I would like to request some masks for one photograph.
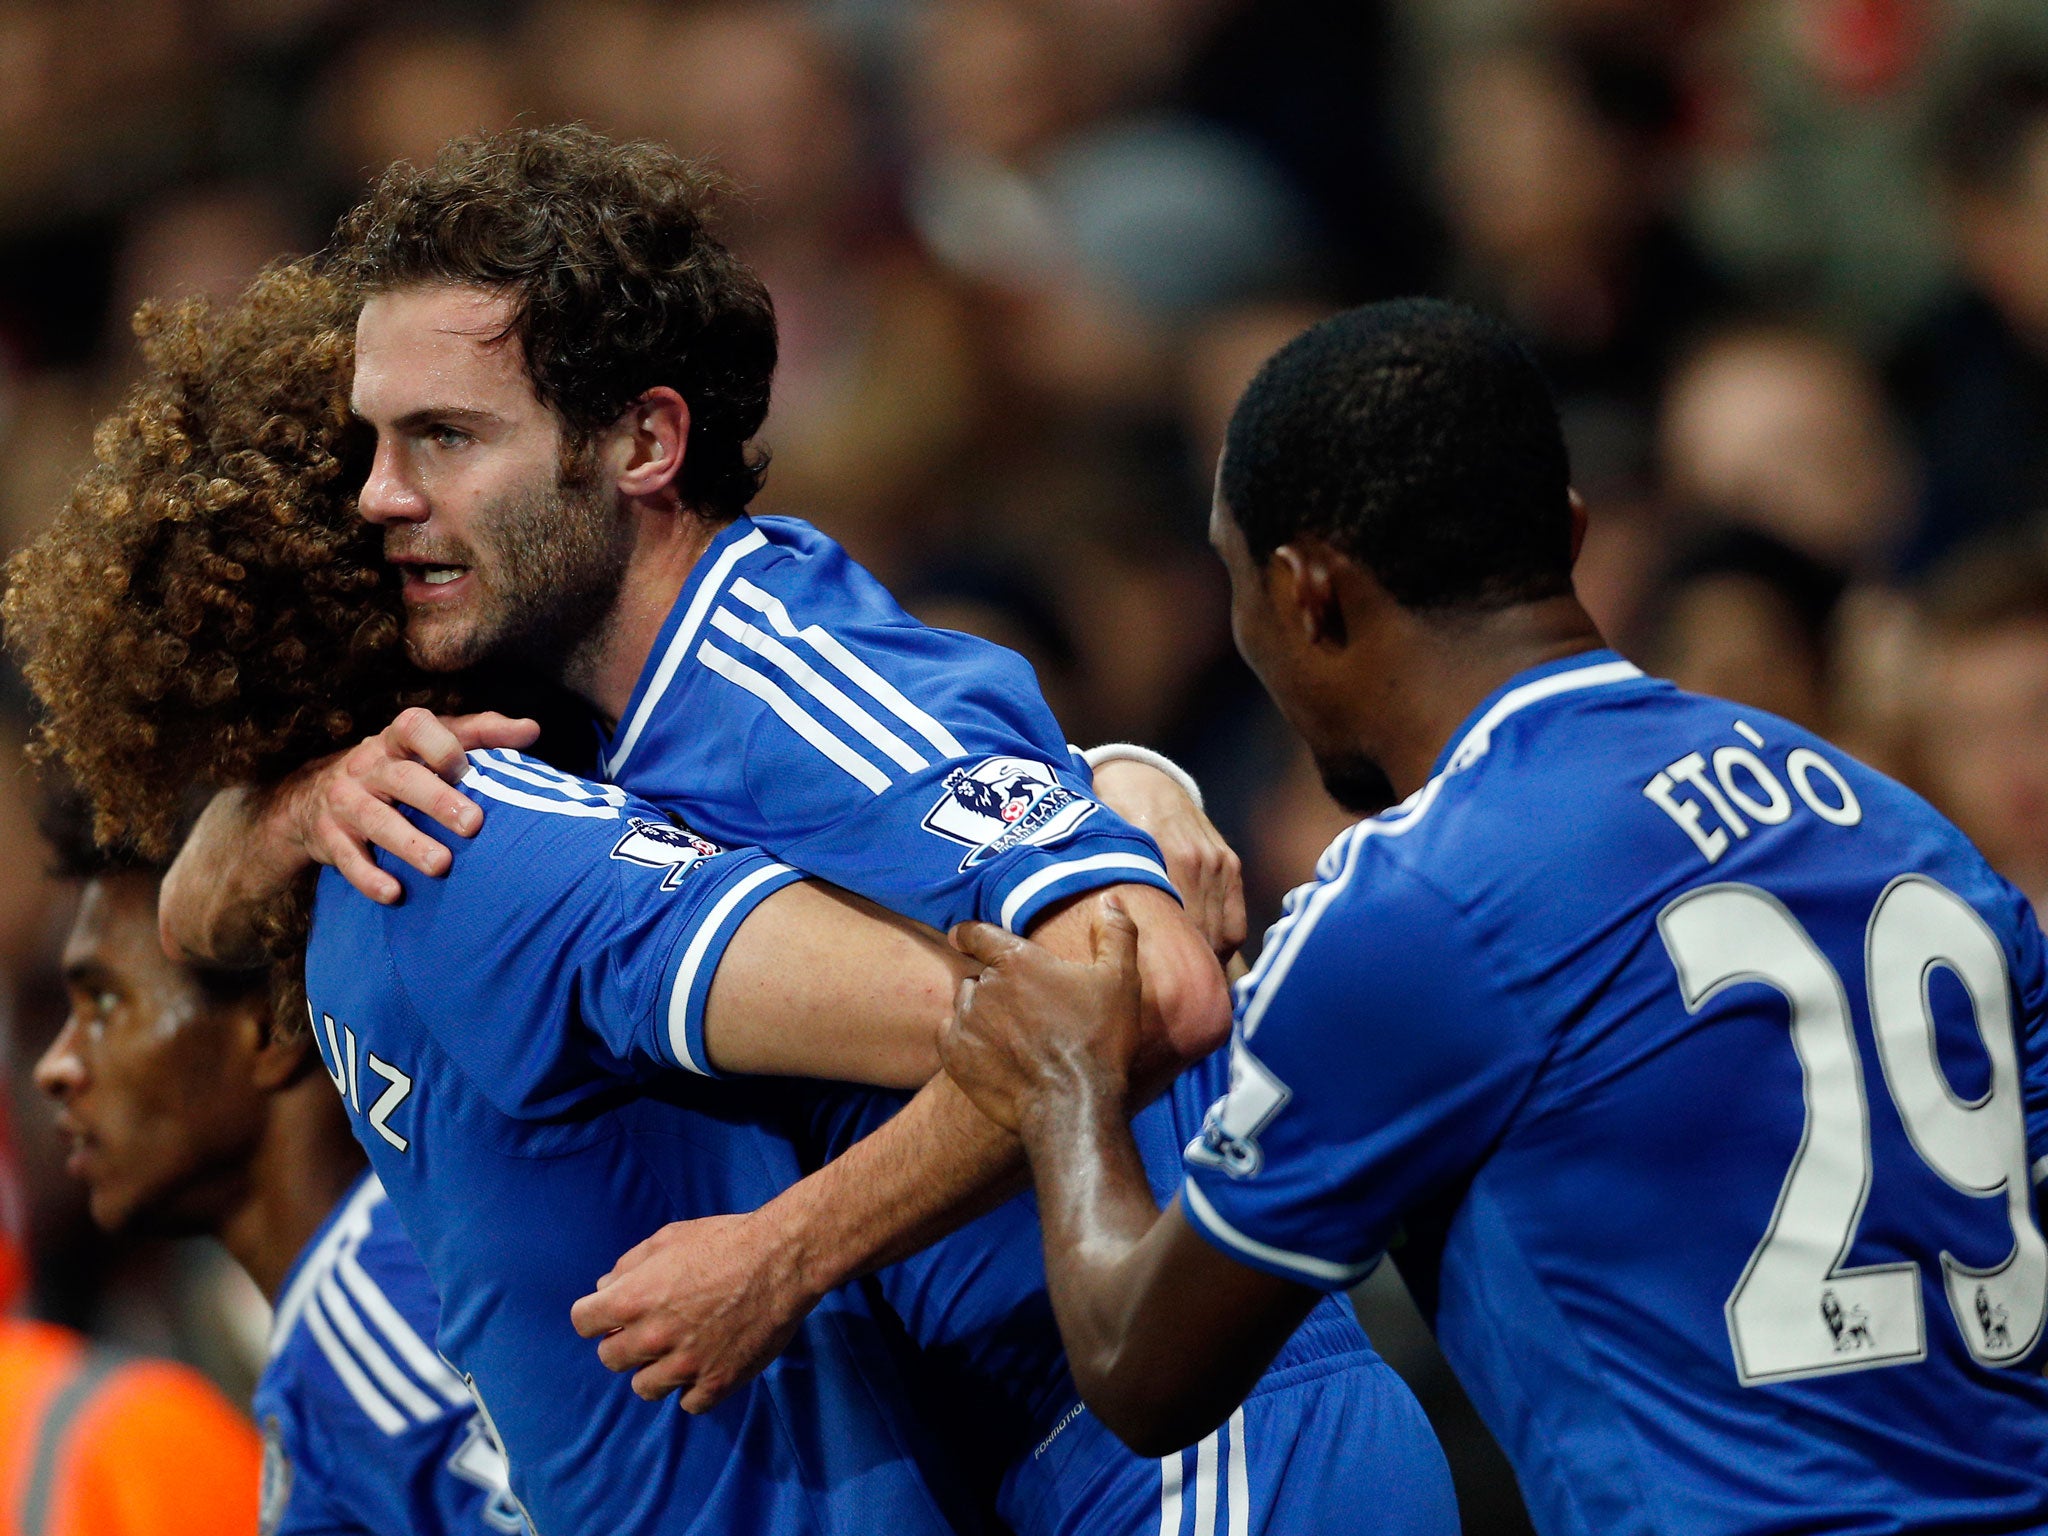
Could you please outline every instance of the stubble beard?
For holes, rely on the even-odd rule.
[[[416,665],[433,672],[458,672],[487,662],[537,670],[551,680],[571,683],[592,668],[610,633],[632,548],[629,522],[594,481],[571,473],[511,499],[482,519],[490,535],[477,540],[478,557],[468,561],[479,586],[478,613],[459,633],[443,636],[415,623],[408,632],[408,648]]]

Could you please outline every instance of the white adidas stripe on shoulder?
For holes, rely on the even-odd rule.
[[[944,724],[914,702],[821,625],[797,626],[783,601],[746,577],[735,577],[725,596],[765,620],[766,630],[734,607],[713,605],[691,631],[709,627],[774,669],[775,676],[704,639],[696,655],[710,670],[759,697],[806,742],[876,794],[893,782],[891,771],[869,758],[843,731],[849,732],[902,772],[927,769],[933,760],[901,733],[905,728],[945,761],[967,757],[966,748]]]
[[[343,1248],[334,1269],[367,1323],[373,1326],[379,1337],[397,1353],[411,1373],[451,1407],[464,1407],[470,1405],[471,1397],[452,1367],[422,1338],[360,1262],[355,1245]]]
[[[1270,930],[1258,964],[1238,985],[1243,1033],[1249,1039],[1325,911],[1348,884],[1370,839],[1403,836],[1420,824],[1441,793],[1446,780],[1472,767],[1489,752],[1494,733],[1505,720],[1533,704],[1567,693],[1641,678],[1645,674],[1627,661],[1613,661],[1559,671],[1516,688],[1501,696],[1457,743],[1441,771],[1399,806],[1344,830],[1318,860],[1317,881],[1290,894],[1283,918]]]
[[[535,762],[520,760],[515,754],[478,751],[470,754],[471,765],[459,783],[485,797],[527,810],[574,818],[620,820],[626,794],[615,786],[586,781]]]
[[[698,655],[706,667],[761,699],[796,733],[829,760],[876,795],[887,791],[892,781],[888,775],[816,720],[770,678],[706,641],[699,646]]]
[[[918,753],[778,639],[721,607],[711,613],[712,626],[777,666],[782,672],[904,770],[915,771],[929,766],[928,760]]]
[[[697,634],[731,572],[740,561],[769,543],[766,534],[757,528],[729,546],[706,575],[669,644],[645,695],[627,725],[618,747],[606,765],[606,774],[615,779],[639,741],[677,670],[689,656]]]
[[[360,1262],[357,1252],[370,1232],[374,1211],[386,1198],[381,1186],[373,1177],[349,1200],[303,1265],[277,1310],[268,1347],[273,1360],[302,1325],[353,1401],[385,1434],[396,1436],[414,1424],[431,1423],[454,1408],[469,1406],[469,1396],[456,1376],[395,1307]]]
[[[307,1301],[323,1274],[331,1267],[340,1248],[354,1230],[367,1231],[372,1209],[387,1198],[381,1183],[372,1174],[355,1190],[306,1259],[274,1311],[267,1347],[267,1357],[274,1359],[282,1350],[298,1324]]]
[[[941,722],[919,707],[825,629],[815,623],[798,630],[781,601],[743,577],[733,581],[731,596],[769,617],[772,628],[784,638],[801,638],[844,675],[929,743],[944,758],[966,757],[966,749]]]

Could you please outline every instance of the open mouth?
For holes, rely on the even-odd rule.
[[[403,594],[406,601],[412,603],[446,600],[460,590],[471,573],[471,567],[455,564],[406,561],[398,562],[403,578]]]

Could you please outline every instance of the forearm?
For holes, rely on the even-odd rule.
[[[807,881],[776,892],[750,914],[720,960],[705,1007],[704,1040],[712,1064],[723,1073],[827,1079],[887,1088],[916,1089],[937,1073],[937,1036],[949,1015],[954,989],[972,965],[929,930],[843,891]]]
[[[1084,959],[1089,951],[1091,914],[1100,899],[1111,897],[1127,912],[1138,932],[1137,966],[1142,998],[1143,1037],[1133,1074],[1140,1103],[1154,1094],[1185,1066],[1204,1057],[1227,1041],[1231,1024],[1230,994],[1220,962],[1171,896],[1150,886],[1118,885],[1087,893],[1062,907],[1030,931],[1030,940],[1064,959]]]
[[[215,795],[201,815],[163,880],[159,904],[160,937],[166,952],[176,959],[219,966],[246,967],[262,963],[267,958],[261,938],[260,917],[312,861],[274,833],[269,792],[251,788],[230,788]]]
[[[1140,1455],[1164,1455],[1193,1443],[1221,1423],[1251,1390],[1316,1299],[1315,1292],[1246,1268],[1221,1254],[1194,1230],[1177,1203],[1160,1212],[1124,1115],[1121,1085],[1069,1079],[1069,1088],[1041,1099],[1022,1124],[1041,1212],[1050,1293],[1078,1390],[1097,1416]]]
[[[1044,1096],[1022,1126],[1040,1211],[1049,1290],[1077,1387],[1101,1418],[1123,1434],[1120,1413],[1133,1360],[1134,1300],[1141,1288],[1134,1273],[1143,1240],[1160,1215],[1127,1121],[1122,1083],[1082,1082],[1068,1092]]]
[[[759,1211],[778,1226],[782,1248],[796,1268],[802,1289],[813,1297],[922,1250],[1025,1187],[1024,1153],[1017,1139],[985,1118],[951,1079],[942,1074],[932,1079],[894,1118]]]

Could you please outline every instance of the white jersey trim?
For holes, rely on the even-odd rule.
[[[1309,1255],[1299,1254],[1264,1243],[1238,1230],[1216,1210],[1191,1177],[1182,1183],[1186,1211],[1213,1237],[1249,1257],[1287,1269],[1314,1281],[1349,1286],[1365,1278],[1377,1265],[1378,1257],[1361,1264],[1347,1265]]]
[[[941,722],[919,707],[827,631],[815,624],[798,630],[781,601],[743,577],[732,584],[731,596],[764,614],[777,633],[785,638],[802,638],[847,677],[927,741],[944,758],[966,757],[966,749]]]
[[[469,1406],[470,1398],[451,1368],[426,1344],[361,1265],[356,1253],[370,1232],[375,1208],[386,1200],[385,1190],[373,1176],[349,1199],[305,1261],[276,1311],[267,1348],[274,1361],[302,1323],[346,1390],[369,1419],[388,1435],[398,1435],[413,1424],[434,1422],[453,1408]]]
[[[1137,854],[1125,853],[1105,853],[1051,865],[1037,871],[1013,887],[1003,902],[999,916],[1000,926],[1013,931],[1016,916],[1032,899],[1054,884],[1077,876],[1115,869],[1153,874],[1171,883],[1166,871],[1158,862]]]
[[[615,779],[651,720],[654,711],[681,664],[687,658],[696,635],[732,568],[742,559],[767,545],[767,535],[757,528],[727,548],[700,585],[645,694],[629,722],[618,747],[606,765],[607,774]]]
[[[670,1047],[679,1066],[704,1076],[714,1075],[709,1061],[699,1062],[690,1050],[688,1025],[691,999],[697,976],[709,948],[732,910],[762,884],[792,871],[790,866],[774,862],[745,877],[721,896],[692,935],[670,991],[667,1026]]]
[[[1447,762],[1445,773],[1455,773],[1471,765],[1490,750],[1492,732],[1506,719],[1532,704],[1565,693],[1637,679],[1644,675],[1639,668],[1625,661],[1612,661],[1557,672],[1514,689],[1503,695],[1466,734]]]
[[[1399,807],[1340,832],[1318,864],[1319,882],[1289,901],[1287,913],[1274,925],[1258,964],[1238,985],[1243,1033],[1248,1039],[1256,1032],[1269,1005],[1325,911],[1349,882],[1369,838],[1402,836],[1419,824],[1437,799],[1446,780],[1472,766],[1488,753],[1495,730],[1507,719],[1531,705],[1562,694],[1641,678],[1644,674],[1630,662],[1614,661],[1567,669],[1513,689],[1500,697],[1459,741],[1442,770]]]
[[[855,751],[801,708],[780,686],[764,674],[717,649],[707,640],[698,648],[699,659],[714,672],[760,698],[801,737],[851,777],[878,796],[891,787],[888,775]]]
[[[2037,1185],[2048,1183],[2048,1156],[2043,1156],[2032,1165],[2032,1182]]]
[[[713,627],[771,662],[882,753],[907,771],[923,770],[930,763],[778,639],[720,607],[710,616]]]

